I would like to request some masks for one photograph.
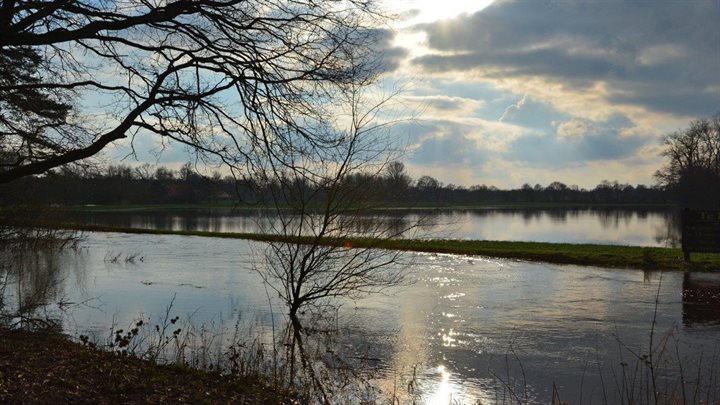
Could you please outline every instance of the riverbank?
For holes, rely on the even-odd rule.
[[[234,378],[211,372],[206,372],[178,366],[159,365],[133,357],[123,356],[93,348],[71,341],[65,336],[55,332],[9,330],[0,328],[0,403],[9,404],[52,403],[100,404],[129,403],[254,403],[277,404],[292,403],[291,397],[269,387],[259,379]]]
[[[720,254],[692,254],[692,259],[690,263],[684,261],[682,251],[675,248],[664,248],[610,245],[502,241],[434,239],[429,240],[417,239],[383,239],[349,238],[342,239],[326,238],[317,242],[327,245],[361,248],[373,248],[410,251],[469,255],[545,262],[559,264],[569,264],[589,266],[651,270],[698,271],[720,271]],[[73,224],[66,223],[55,227],[95,232],[112,232],[142,234],[191,236],[242,239],[266,242],[316,243],[313,237],[299,237],[288,238],[276,235],[248,233],[227,233],[196,231],[175,231]]]

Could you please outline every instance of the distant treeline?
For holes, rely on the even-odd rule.
[[[257,184],[250,180],[238,180],[230,176],[223,176],[216,172],[209,176],[198,174],[189,163],[177,171],[164,167],[154,167],[147,164],[136,167],[117,165],[93,170],[63,169],[50,172],[43,176],[25,178],[0,187],[0,204],[54,204],[71,205],[94,204],[167,204],[261,202],[264,190],[271,186]],[[416,180],[407,175],[403,163],[393,162],[385,172],[376,175],[358,174],[347,180],[349,184],[361,184],[374,192],[370,198],[379,205],[406,205],[411,206],[496,204],[515,203],[587,204],[664,204],[673,203],[673,195],[661,188],[604,181],[591,190],[555,181],[546,186],[525,184],[520,189],[502,190],[493,186],[477,185],[466,187],[450,184],[446,185],[431,176],[422,176]]]

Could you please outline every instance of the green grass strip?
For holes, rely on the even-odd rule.
[[[563,264],[619,268],[628,268],[649,270],[710,271],[720,271],[720,254],[692,254],[692,263],[685,263],[681,249],[671,248],[584,244],[500,241],[470,240],[429,240],[415,239],[325,238],[319,241],[312,237],[286,237],[279,235],[248,233],[226,233],[199,231],[178,231],[71,224],[52,224],[51,227],[96,232],[111,232],[158,235],[172,235],[240,239],[268,242],[319,243],[326,245],[360,248],[374,248],[398,250],[484,256]]]

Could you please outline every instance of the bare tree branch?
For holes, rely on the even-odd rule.
[[[0,182],[6,182],[94,156],[129,133],[154,134],[195,148],[199,158],[211,162],[223,162],[237,169],[257,166],[270,150],[284,143],[291,132],[304,138],[292,147],[308,154],[337,143],[332,132],[317,133],[306,129],[318,126],[347,86],[372,83],[378,72],[377,53],[372,44],[379,33],[372,28],[381,16],[371,2],[350,0],[335,2],[300,0],[287,3],[274,0],[181,0],[159,5],[149,2],[83,2],[75,0],[3,0],[0,9],[0,124]]]

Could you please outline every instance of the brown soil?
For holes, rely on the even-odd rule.
[[[216,373],[195,370],[180,366],[158,365],[147,361],[90,348],[71,341],[61,334],[50,332],[31,332],[0,329],[0,403],[7,404],[60,403],[86,404],[135,403],[213,403],[284,404],[294,402],[288,394],[271,388],[257,379],[233,378]]]

